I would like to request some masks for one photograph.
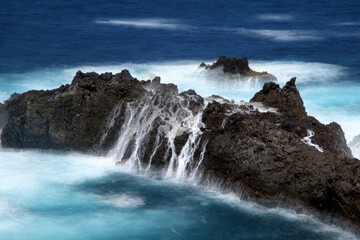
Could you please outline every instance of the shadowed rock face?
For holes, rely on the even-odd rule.
[[[70,85],[66,85],[54,90],[48,91],[29,91],[6,103],[10,118],[9,122],[3,130],[1,138],[3,147],[56,149],[88,151],[94,146],[99,139],[103,128],[104,122],[109,115],[115,105],[122,101],[130,101],[142,95],[145,90],[136,79],[132,78],[128,71],[122,71],[121,73],[114,75],[107,73],[99,75],[95,73],[82,74],[79,70]]]
[[[49,91],[30,91],[9,100],[4,105],[0,105],[0,110],[8,113],[9,117],[1,136],[3,147],[76,150],[87,152],[106,152],[115,145],[122,133],[129,136],[126,147],[122,152],[122,158],[131,159],[132,152],[137,151],[140,162],[138,164],[144,169],[151,161],[151,167],[157,169],[167,169],[174,156],[180,156],[188,148],[193,148],[191,161],[184,167],[184,171],[193,171],[196,165],[208,176],[213,176],[222,181],[223,185],[259,201],[265,199],[309,206],[350,220],[360,227],[360,161],[352,157],[340,126],[335,123],[324,125],[311,116],[307,116],[304,105],[293,78],[282,88],[273,83],[268,83],[256,94],[250,103],[236,104],[216,96],[204,99],[191,90],[179,94],[176,86],[172,84],[160,84],[160,78],[156,78],[152,81],[140,81],[132,77],[127,70],[117,74],[77,73],[71,84]],[[316,134],[309,140],[323,148],[323,153],[304,140],[309,134],[309,130]],[[200,121],[187,127],[188,123],[196,120],[196,116],[201,116]],[[277,108],[278,112],[262,106],[257,101],[268,107]],[[120,148],[125,144],[125,140],[117,143]],[[141,140],[137,144],[135,136],[141,136]],[[182,130],[169,134],[176,127]],[[125,131],[130,129],[140,130],[132,132]]]

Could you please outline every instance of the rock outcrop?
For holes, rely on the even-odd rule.
[[[74,78],[71,85],[66,85],[54,90],[48,91],[30,91],[6,102],[7,109],[10,117],[8,123],[3,130],[1,138],[3,147],[56,149],[87,151],[92,149],[99,140],[105,121],[113,109],[114,105],[121,101],[130,101],[135,99],[143,94],[144,90],[137,80],[133,79],[128,71],[125,70],[120,73],[115,75],[108,73],[101,74],[91,73],[84,74],[79,71]]]
[[[324,125],[307,114],[301,98],[295,84],[295,79],[291,79],[282,89],[275,83],[266,83],[262,90],[256,94],[250,103],[241,102],[237,103],[215,96],[204,99],[192,90],[180,93],[174,84],[161,84],[158,77],[151,81],[140,81],[132,77],[128,71],[124,70],[117,74],[77,73],[71,84],[49,91],[30,91],[7,101],[0,109],[5,107],[9,117],[1,136],[3,147],[57,149],[105,153],[110,150],[120,164],[126,164],[144,172],[150,168],[160,170],[168,177],[185,178],[193,178],[198,171],[204,172],[199,181],[216,177],[224,186],[240,192],[246,197],[260,201],[264,199],[304,205],[347,219],[360,226],[360,161],[352,157],[340,126],[335,123]]]
[[[294,118],[302,118],[307,116],[303,102],[297,89],[295,84],[296,78],[292,78],[289,82],[288,81],[282,90],[279,85],[273,82],[265,83],[262,90],[255,94],[253,98],[249,102],[261,102],[266,105],[277,108],[281,113],[286,113],[288,117]]]
[[[216,62],[211,65],[206,65],[205,63],[201,63],[199,67],[207,70],[210,71],[218,69],[222,69],[223,73],[224,73],[233,78],[237,79],[253,77],[259,79],[264,82],[277,81],[276,77],[273,75],[269,73],[265,72],[259,72],[252,70],[249,66],[248,61],[246,57],[244,57],[240,59],[233,57],[228,58],[225,56],[221,56]]]
[[[287,202],[296,202],[335,214],[351,220],[360,227],[360,161],[351,157],[347,147],[339,151],[338,143],[343,141],[343,133],[333,129],[333,124],[327,126],[321,124],[313,118],[305,116],[303,111],[299,112],[301,118],[297,119],[292,110],[289,112],[293,119],[284,111],[281,115],[270,113],[257,113],[249,114],[235,113],[228,117],[225,125],[221,126],[222,118],[217,119],[216,116],[223,116],[227,111],[225,105],[214,102],[208,105],[204,112],[203,121],[207,127],[205,135],[209,140],[206,155],[206,170],[209,174],[214,175],[221,179],[230,187],[243,190],[250,198],[280,200]],[[325,132],[329,134],[321,143],[328,141],[326,145],[322,145],[324,152],[318,151],[315,147],[307,145],[302,141],[307,133],[307,130],[315,131],[315,135],[325,136]],[[340,138],[329,141],[332,137],[337,138],[336,133],[341,134]],[[280,96],[282,91],[288,91],[285,86],[283,89],[278,89]],[[264,86],[263,92],[267,91],[268,86]],[[312,143],[317,143],[315,138]]]
[[[279,112],[286,115],[288,123],[289,125],[297,124],[306,128],[312,129],[317,134],[311,139],[325,150],[332,151],[333,153],[348,157],[352,157],[351,151],[347,145],[341,126],[334,122],[327,125],[324,125],[314,118],[307,115],[303,102],[295,84],[296,78],[293,78],[281,89],[279,85],[275,83],[265,83],[263,89],[258,92],[249,102],[261,102],[267,106],[277,108]]]

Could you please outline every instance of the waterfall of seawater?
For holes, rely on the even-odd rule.
[[[166,92],[153,90],[139,101],[129,102],[116,107],[108,119],[106,131],[101,139],[101,144],[103,143],[108,133],[121,114],[124,114],[124,120],[121,129],[119,130],[117,140],[113,148],[109,151],[108,156],[125,169],[131,171],[136,171],[141,174],[149,174],[154,164],[160,163],[162,165],[160,173],[163,178],[189,182],[187,181],[196,182],[201,176],[200,166],[204,158],[207,142],[201,138],[202,134],[201,127],[205,127],[202,121],[202,113],[206,104],[200,102],[194,99],[195,95],[174,95]],[[181,144],[177,143],[177,138],[185,139]]]
[[[118,122],[121,122],[121,128],[117,131],[116,142],[107,155],[110,158],[124,169],[146,175],[150,174],[152,169],[157,170],[163,179],[174,179],[182,182],[199,183],[200,181],[209,188],[222,189],[220,181],[209,176],[203,176],[201,165],[204,159],[207,145],[207,139],[203,139],[201,128],[206,126],[202,121],[203,111],[209,102],[216,101],[222,103],[226,103],[230,107],[222,124],[223,129],[225,127],[227,118],[232,114],[238,112],[249,113],[253,111],[268,112],[266,111],[276,112],[276,109],[266,107],[259,103],[252,103],[229,101],[218,96],[213,96],[203,99],[194,92],[187,93],[175,94],[167,89],[157,87],[151,89],[139,100],[123,103],[114,108],[107,121],[103,136],[100,140],[101,147],[110,133]]]

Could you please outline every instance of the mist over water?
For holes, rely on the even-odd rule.
[[[230,195],[222,195],[178,182],[170,182],[124,172],[109,158],[87,156],[74,153],[61,153],[29,151],[0,150],[0,173],[2,180],[0,187],[0,236],[5,239],[45,240],[50,239],[166,239],[248,239],[253,237],[271,239],[357,239],[353,235],[333,226],[325,225],[305,215],[297,214],[289,210],[263,208],[255,204],[240,201]]]

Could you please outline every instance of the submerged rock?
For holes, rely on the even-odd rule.
[[[10,114],[1,135],[3,147],[75,150],[102,154],[107,153],[118,162],[143,173],[156,168],[165,177],[188,181],[197,181],[204,184],[215,178],[223,187],[230,188],[246,197],[259,201],[270,200],[304,205],[348,219],[360,226],[360,161],[353,158],[345,140],[341,127],[335,123],[324,125],[312,117],[307,115],[303,102],[295,84],[295,79],[291,79],[282,89],[276,83],[267,83],[253,98],[250,103],[229,101],[218,96],[214,96],[204,99],[192,90],[179,93],[175,84],[161,84],[159,77],[151,81],[140,81],[132,77],[126,69],[117,74],[106,73],[102,74],[77,72],[71,84],[49,91],[30,91],[8,100],[1,108]],[[248,71],[245,67],[242,71]]]
[[[211,65],[206,65],[205,63],[201,63],[199,67],[204,68],[209,71],[219,69],[221,68],[223,73],[232,78],[237,79],[249,78],[252,77],[259,80],[263,82],[277,81],[277,78],[273,75],[269,73],[265,72],[257,72],[251,69],[250,69],[247,58],[244,57],[240,59],[233,57],[228,58],[225,56],[221,56],[216,62]]]

